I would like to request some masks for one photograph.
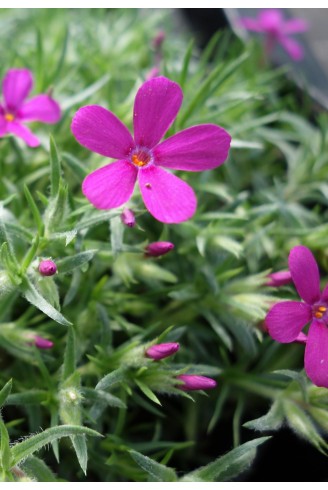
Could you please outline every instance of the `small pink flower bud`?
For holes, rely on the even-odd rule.
[[[128,227],[132,227],[131,228],[135,226],[136,222],[135,216],[132,210],[128,209],[124,209],[121,215],[121,219],[122,223]]]
[[[306,344],[307,340],[307,335],[302,332],[297,336],[297,337],[294,342],[305,344]]]
[[[185,374],[187,375],[178,375],[176,378],[184,382],[183,386],[179,384],[177,387],[182,390],[186,391],[193,390],[206,390],[215,388],[217,386],[217,382],[210,378],[204,376],[196,375],[191,375]]]
[[[161,256],[167,253],[174,248],[174,244],[170,242],[166,242],[162,241],[164,242],[155,242],[151,243],[146,247],[145,252],[147,256],[149,256],[156,257]]]
[[[159,31],[153,39],[152,42],[152,46],[156,51],[160,50],[165,39],[166,35],[164,31]]]
[[[50,349],[54,346],[53,342],[36,335],[34,338],[34,344],[37,348],[42,349]]]
[[[46,276],[50,276],[54,275],[57,271],[57,267],[55,263],[51,260],[42,260],[39,265],[39,271],[41,275]]]
[[[159,360],[168,357],[172,355],[178,351],[180,347],[179,343],[164,343],[160,344],[157,344],[150,347],[146,350],[146,356],[155,360]]]
[[[146,81],[150,80],[151,79],[159,76],[160,75],[160,71],[158,67],[154,67],[150,69],[146,75]]]
[[[280,271],[268,275],[268,281],[266,282],[266,286],[275,287],[277,287],[288,284],[293,282],[291,274],[289,271]]]

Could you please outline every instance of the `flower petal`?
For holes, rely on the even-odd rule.
[[[127,202],[133,193],[138,171],[133,165],[126,161],[122,160],[107,165],[93,172],[86,177],[82,184],[82,189],[83,193],[94,206],[99,209],[109,209],[118,207]]]
[[[7,132],[15,135],[19,138],[23,140],[28,146],[32,147],[36,147],[40,145],[40,141],[39,140],[28,128],[21,124],[16,121],[12,121],[14,122],[8,122],[7,127]]]
[[[260,11],[259,16],[259,22],[263,30],[269,32],[273,33],[277,33],[283,29],[283,19],[281,11],[278,9],[268,9]]]
[[[31,72],[27,69],[14,69],[16,68],[8,70],[3,80],[2,87],[6,107],[8,110],[17,111],[20,107],[24,100],[28,95],[32,88],[33,84],[33,77]]]
[[[285,34],[291,34],[295,33],[304,32],[308,30],[309,29],[309,25],[307,21],[303,19],[300,19],[297,18],[286,21],[285,20],[284,29]]]
[[[61,111],[58,103],[49,96],[45,94],[40,94],[23,104],[22,108],[19,110],[18,115],[19,118],[24,121],[38,121],[50,124],[54,124],[60,119],[61,115]]]
[[[313,321],[309,329],[305,352],[305,370],[308,376],[316,386],[328,388],[328,327],[323,322]]]
[[[290,252],[288,262],[293,281],[299,294],[304,301],[309,304],[312,304],[320,300],[320,279],[318,267],[315,259],[311,251],[306,247],[301,245],[293,248]]]
[[[178,223],[187,220],[192,217],[196,209],[197,201],[195,194],[192,188],[178,177],[156,166],[151,166],[139,171],[139,184],[144,202],[149,212],[158,220],[165,223]]]
[[[323,291],[321,295],[321,300],[327,302],[328,302],[328,283],[323,290]]]
[[[7,121],[5,120],[1,111],[1,106],[0,109],[0,137],[7,133]]]
[[[108,157],[114,158],[125,159],[135,145],[132,137],[129,131],[123,123],[111,112],[101,106],[93,105],[89,105],[81,108],[77,111],[73,119],[71,127],[72,132],[80,144],[92,151]]]
[[[162,138],[173,122],[176,117],[182,103],[183,95],[181,88],[178,84],[162,76],[150,79],[143,84],[138,91],[135,99],[134,108],[134,135],[136,144],[140,146],[144,146],[150,149],[154,147]]]
[[[270,336],[275,340],[282,343],[289,343],[295,341],[302,329],[311,319],[311,307],[304,303],[293,301],[286,301],[284,302],[280,302],[274,305],[269,311],[265,319],[265,323],[268,329]]]
[[[300,61],[304,56],[304,52],[302,47],[298,42],[291,38],[286,36],[279,36],[279,41],[283,47],[289,55],[294,61]]]
[[[237,21],[238,25],[248,30],[256,32],[263,32],[263,29],[261,25],[257,19],[253,18],[245,17],[246,18],[241,18]]]
[[[226,160],[230,146],[231,138],[229,134],[222,128],[213,124],[205,124],[188,128],[167,139],[154,148],[153,152],[156,164],[166,167],[178,170],[201,171],[215,168],[220,165]]]

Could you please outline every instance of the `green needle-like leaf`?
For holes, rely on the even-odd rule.
[[[11,450],[12,452],[12,464],[14,465],[18,464],[23,460],[48,444],[63,437],[69,437],[77,435],[83,435],[83,434],[94,437],[101,437],[101,434],[91,429],[85,427],[69,425],[65,425],[61,426],[53,427],[42,432],[14,445]]]

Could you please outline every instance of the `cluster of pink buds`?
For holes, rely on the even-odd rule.
[[[201,390],[206,390],[215,388],[217,385],[216,381],[210,378],[204,376],[188,374],[177,375],[176,379],[181,382],[176,387],[184,391]],[[156,344],[146,349],[145,355],[150,358],[157,361],[165,358],[170,356],[174,354],[178,351],[180,347],[179,343],[164,343],[160,344]]]

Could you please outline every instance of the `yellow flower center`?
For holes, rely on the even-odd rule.
[[[6,113],[4,116],[5,120],[9,122],[10,122],[14,121],[15,117],[14,115],[10,113]]]
[[[314,313],[314,317],[318,319],[320,319],[325,315],[323,314],[327,311],[327,307],[323,306],[319,306]]]
[[[132,162],[139,167],[142,167],[144,166],[149,162],[139,159],[137,155],[133,155],[132,158]]]
[[[150,151],[146,148],[139,148],[134,150],[130,158],[131,158],[131,162],[138,167],[143,167],[147,165],[152,159],[152,155]]]

